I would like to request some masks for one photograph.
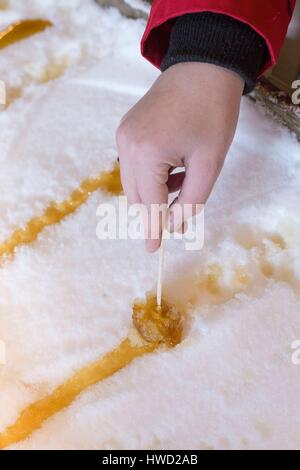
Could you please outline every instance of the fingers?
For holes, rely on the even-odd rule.
[[[137,188],[136,179],[132,168],[127,159],[120,155],[119,157],[120,171],[121,180],[124,193],[127,197],[130,204],[137,204],[141,203]]]
[[[161,162],[162,160],[158,149],[139,143],[134,143],[132,138],[130,139],[124,126],[119,128],[117,135],[117,141],[119,153],[121,179],[125,195],[131,204],[137,203],[144,205],[144,220],[146,249],[150,252],[154,252],[160,247],[163,223],[164,223],[164,214],[162,208],[166,211],[168,199],[168,188],[167,184],[170,166]],[[164,204],[165,208],[159,207]]]
[[[168,175],[168,169],[166,168],[159,173],[151,170],[151,164],[147,169],[147,175],[140,174],[137,180],[138,191],[141,201],[145,206],[146,211],[145,212],[144,224],[145,228],[145,242],[147,251],[152,253],[159,249],[161,242],[162,231],[165,223],[165,219],[167,211],[168,195],[168,188],[166,182]]]
[[[187,219],[201,210],[202,205],[206,203],[220,172],[223,165],[224,159],[211,155],[204,156],[197,152],[190,158],[186,161],[186,172],[180,193],[175,204],[171,206],[169,214],[169,225],[170,231],[175,231],[182,226]]]

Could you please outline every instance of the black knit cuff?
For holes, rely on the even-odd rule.
[[[268,49],[265,40],[248,25],[225,15],[206,12],[203,13],[188,14],[177,18],[171,32],[170,42],[168,51],[161,65],[161,70],[164,71],[171,66],[181,62],[203,62],[218,65],[234,71],[242,77],[245,82],[244,94],[248,93],[253,90],[256,81],[259,74],[262,70],[268,59]]]

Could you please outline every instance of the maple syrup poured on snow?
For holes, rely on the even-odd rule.
[[[99,360],[84,367],[75,373],[51,393],[43,398],[31,404],[22,411],[15,423],[5,429],[0,435],[0,449],[6,448],[29,437],[35,431],[41,427],[46,420],[67,407],[83,392],[92,386],[109,377],[132,362],[135,358],[151,352],[158,346],[155,344],[144,343],[138,344],[133,343],[128,337],[117,347],[100,358]]]
[[[24,19],[8,25],[4,30],[0,30],[0,50],[1,50],[16,43],[24,40],[38,33],[42,32],[46,29],[53,26],[53,24],[51,21],[44,19]],[[14,101],[19,98],[22,94],[22,87],[16,86],[7,86],[5,99],[5,103],[0,104],[0,111],[3,105],[7,108]],[[1,1],[0,3],[0,10],[1,8]]]
[[[91,386],[108,377],[129,364],[136,358],[153,351],[162,343],[171,348],[181,342],[183,330],[183,318],[174,306],[169,305],[164,300],[161,307],[157,306],[156,297],[148,295],[145,302],[136,302],[133,308],[133,322],[139,334],[146,342],[139,337],[136,343],[130,338],[125,339],[120,345],[97,361],[84,367],[73,375],[47,396],[30,405],[22,411],[16,422],[0,433],[0,449],[3,449],[27,438],[36,430],[40,428],[45,421],[68,406],[84,391]],[[18,229],[4,244],[0,245],[0,255],[13,253],[17,246],[33,242],[41,231],[47,226],[58,223],[65,217],[73,212],[84,203],[94,191],[101,189],[112,195],[116,195],[122,192],[119,167],[116,163],[112,171],[104,172],[96,178],[85,180],[78,189],[73,192],[69,198],[61,203],[52,203],[41,216],[31,220],[24,229]]]
[[[143,339],[150,343],[162,343],[170,347],[174,347],[181,342],[183,333],[183,317],[174,306],[168,304],[163,300],[161,306],[157,306],[156,297],[148,295],[145,302],[136,302],[133,307],[133,323]]]
[[[89,199],[90,195],[96,191],[101,190],[111,195],[120,195],[122,191],[119,166],[116,162],[111,171],[105,171],[96,177],[88,179],[82,182],[80,186],[75,190],[71,194],[67,199],[59,203],[53,202],[45,209],[43,214],[32,219],[27,223],[25,227],[16,229],[9,238],[0,245],[0,256],[13,254],[18,246],[29,244],[35,241],[40,233],[47,227],[59,223],[66,217],[72,214]]]
[[[53,25],[51,21],[40,19],[25,19],[12,24],[2,31],[0,31],[0,49],[4,48],[19,41],[23,40],[33,35],[43,31],[47,28]]]
[[[112,351],[108,353],[95,362],[83,368],[74,374],[50,394],[25,408],[15,423],[4,430],[0,435],[0,450],[8,447],[29,437],[33,432],[41,427],[45,421],[71,404],[80,394],[91,386],[109,377],[132,362],[136,358],[153,351],[162,343],[172,348],[181,342],[183,330],[183,318],[175,308],[163,302],[161,307],[157,306],[156,297],[148,296],[145,302],[136,302],[133,308],[133,322],[139,333],[146,342],[139,338],[132,339],[128,338]]]

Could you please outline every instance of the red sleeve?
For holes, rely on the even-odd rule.
[[[297,0],[190,0],[154,0],[146,30],[143,36],[141,45],[142,55],[158,68],[168,49],[170,34],[174,18],[190,13],[203,12],[209,12],[225,14],[245,23],[250,26],[265,39],[270,52],[270,60],[267,65],[267,67],[274,65],[277,61],[281,47],[285,38],[288,26],[292,16],[296,1]]]

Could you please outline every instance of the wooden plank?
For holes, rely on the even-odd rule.
[[[269,112],[278,119],[283,124],[288,127],[291,131],[295,133],[300,142],[300,107],[293,104],[290,96],[272,85],[267,79],[261,78],[259,81],[253,94],[253,98],[264,105]]]
[[[122,15],[126,16],[127,18],[134,19],[143,19],[147,20],[148,17],[147,13],[141,10],[134,8],[130,5],[124,0],[96,0],[96,1],[100,6],[105,7],[114,7],[118,9]]]

